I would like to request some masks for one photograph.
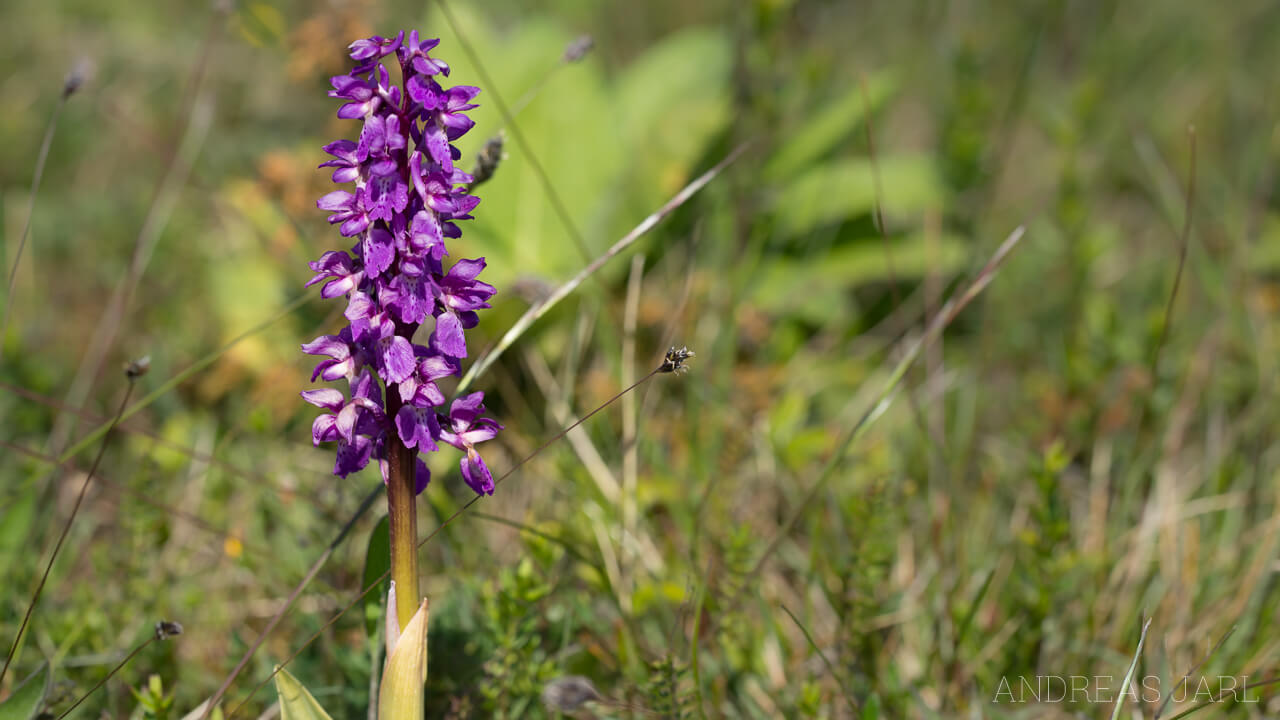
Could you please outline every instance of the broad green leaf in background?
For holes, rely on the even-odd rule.
[[[853,132],[865,122],[868,106],[873,112],[881,107],[893,94],[897,84],[887,71],[866,77],[866,93],[864,95],[862,82],[853,82],[841,97],[813,114],[807,122],[788,134],[784,143],[774,154],[765,167],[765,176],[772,181],[795,175],[808,166],[825,164],[824,155],[837,153],[841,143],[850,141]],[[866,144],[859,138],[858,148]]]
[[[30,531],[33,522],[37,490],[34,484],[13,483],[2,498],[5,511],[0,514],[0,577],[11,578],[15,577],[11,572],[17,562],[27,563],[32,553],[29,543]]]
[[[618,136],[611,141],[621,140],[629,152],[624,177],[628,178],[630,206],[637,213],[631,224],[684,185],[693,174],[692,164],[705,152],[707,144],[729,119],[730,101],[727,83],[731,62],[731,47],[725,34],[717,30],[693,28],[670,35],[626,68],[617,85],[614,120]]]
[[[261,47],[279,44],[286,33],[287,25],[285,18],[279,9],[270,4],[261,2],[250,2],[239,7],[232,17],[232,23],[242,39],[256,47]]]
[[[46,663],[21,684],[0,706],[0,720],[29,720],[35,716],[46,696],[50,685],[51,676],[50,667]]]
[[[709,144],[730,120],[730,42],[721,29],[693,28],[671,33],[609,75],[598,55],[555,71],[515,119],[520,133],[531,147],[591,253],[599,253],[698,173]],[[506,156],[493,179],[479,189],[482,202],[461,238],[449,246],[453,257],[487,256],[486,280],[502,288],[522,274],[561,279],[580,269],[586,262],[568,233],[523,149],[507,127]],[[503,125],[494,97],[500,93],[510,108],[548,75],[573,37],[565,28],[535,20],[499,30],[487,18],[462,4],[451,7],[461,29],[482,59],[495,85],[484,87],[473,115],[477,127],[459,142],[463,167],[469,169],[479,147]],[[483,86],[480,76],[464,52],[451,53],[452,81]],[[427,24],[441,31],[442,47],[459,48],[458,38],[437,10]]]
[[[1251,245],[1248,264],[1250,269],[1257,272],[1266,272],[1271,273],[1280,272],[1280,215],[1271,214],[1264,220],[1258,240]]]
[[[866,700],[862,710],[862,720],[878,720],[881,714],[879,696],[873,692]]]
[[[816,258],[783,258],[770,260],[754,286],[753,301],[766,311],[799,317],[809,322],[822,323],[847,320],[847,307],[837,299],[844,293],[862,283],[888,279],[890,256],[896,278],[920,277],[930,271],[947,275],[961,268],[966,260],[965,245],[959,237],[942,236],[932,248],[921,234],[902,238],[891,238],[887,250],[881,238],[868,238],[835,248]]]
[[[384,516],[375,527],[370,535],[366,553],[362,584],[361,588],[366,588],[390,570],[389,520]],[[366,631],[369,638],[377,638],[378,626],[383,614],[382,603],[387,594],[387,583],[384,579],[379,585],[379,589],[365,595],[364,602]]]
[[[280,703],[280,720],[332,720],[330,716],[300,682],[284,669],[277,666],[276,670],[275,681]]]
[[[823,225],[870,213],[874,209],[877,198],[873,164],[867,158],[851,158],[819,165],[784,186],[776,200],[775,212],[779,232],[792,237],[805,234]],[[886,214],[918,212],[931,207],[939,207],[943,199],[943,187],[935,166],[928,157],[916,155],[893,155],[879,159],[880,188],[883,193],[882,205]]]

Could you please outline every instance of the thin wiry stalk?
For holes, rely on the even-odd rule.
[[[813,651],[818,654],[828,672],[835,681],[840,689],[841,693],[848,703],[853,717],[858,715],[858,703],[843,681],[842,677],[836,670],[830,660],[817,644],[808,629],[803,625],[792,611],[784,605],[779,605],[782,609],[792,620],[802,633]]]
[[[690,643],[690,665],[693,678],[697,707],[700,717],[704,720],[708,717],[705,708],[700,665],[699,650],[699,643],[701,631],[701,624],[706,593],[706,578],[710,571],[709,567],[707,573],[699,578],[694,603],[694,612]]]
[[[475,379],[486,370],[540,318],[571,293],[585,280],[611,259],[619,254],[704,187],[747,149],[751,143],[743,143],[712,168],[688,184],[659,209],[647,217],[599,257],[568,281],[559,287],[540,303],[528,309],[503,336],[494,349],[482,355],[463,378],[458,387],[456,395],[464,393]]]
[[[248,338],[261,332],[314,298],[310,292],[296,298],[272,316],[237,336],[219,348],[207,354],[165,382],[124,411],[120,419],[126,420],[189,378],[203,370],[217,360],[231,348]],[[59,460],[63,461],[82,450],[104,434],[110,426],[103,424],[91,431],[78,442],[58,455]]]
[[[1189,126],[1188,131],[1190,154],[1185,200],[1184,221],[1180,236],[1179,258],[1173,284],[1167,301],[1159,335],[1153,351],[1149,372],[1153,383],[1156,381],[1160,360],[1169,330],[1175,301],[1179,291],[1188,250],[1194,203],[1196,167],[1196,135],[1194,126]]]
[[[81,506],[91,481],[104,455],[110,436],[110,430],[119,423],[135,384],[136,378],[130,374],[127,387],[114,419],[107,428],[96,456],[83,482],[72,510],[60,533],[41,577],[34,591],[0,673],[0,682],[2,682],[12,661],[56,559]]]
[[[104,477],[98,477],[98,482],[121,492],[132,495],[143,502],[165,512],[168,516],[183,520],[224,540],[233,539],[242,543],[241,539],[221,529],[214,527],[198,516],[156,500],[148,493]],[[57,461],[58,459],[43,453],[0,439],[0,447],[20,453],[27,457],[58,467],[70,467],[69,463]],[[270,551],[265,548],[259,548],[246,544],[245,549],[266,556]]]
[[[192,69],[182,103],[182,135],[177,145],[173,147],[162,175],[157,179],[152,202],[136,238],[127,274],[109,298],[66,396],[68,405],[80,406],[88,395],[116,338],[129,303],[183,189],[213,121],[212,102],[203,90],[203,83],[210,60],[213,47],[225,24],[222,17],[216,17],[209,24],[202,44],[200,57]],[[75,417],[61,416],[55,421],[47,446],[51,452],[58,452],[75,426]],[[214,3],[214,12],[220,16],[230,9],[231,3]]]
[[[209,464],[244,480],[261,485],[269,485],[269,479],[260,473],[240,468],[213,455],[170,440],[150,430],[119,425],[114,431],[147,438],[159,446],[176,452],[192,460]],[[45,395],[0,380],[0,389],[34,402],[60,411],[73,413],[82,419],[94,422],[102,422],[104,418],[93,412],[83,408],[73,407]],[[47,454],[14,446],[19,450],[38,460],[54,465],[60,463],[59,459]]]
[[[591,258],[591,253],[582,235],[573,221],[537,156],[515,122],[514,115],[507,106],[498,90],[497,85],[489,75],[479,54],[473,47],[462,32],[446,0],[439,0],[439,6],[447,22],[457,37],[461,47],[475,67],[483,85],[491,94],[505,125],[509,127],[514,139],[537,176],[553,208],[584,260]]]
[[[22,233],[16,250],[13,264],[8,275],[3,318],[0,322],[0,347],[2,347],[7,335],[10,312],[14,304],[14,293],[16,277],[33,220],[36,200],[55,133],[59,117],[67,101],[83,81],[82,70],[78,68],[66,77],[63,89],[49,121],[36,162],[35,170],[28,201],[27,215]]]
[[[622,592],[627,610],[630,611],[635,558],[638,553],[636,543],[638,506],[637,493],[638,459],[637,436],[637,405],[635,396],[629,394],[622,399],[622,439],[623,449],[622,486],[622,523],[621,554],[623,578]],[[644,255],[640,254],[633,257],[626,295],[621,364],[621,385],[628,385],[635,380],[636,329],[645,260]]]
[[[562,55],[558,62],[546,71],[514,104],[511,110],[511,118],[516,117],[536,98],[559,70],[569,65],[579,62],[586,53],[590,52],[593,41],[588,44],[583,52],[575,52],[575,48],[581,50],[584,40],[591,41],[589,35],[573,39]],[[502,130],[502,125],[493,133],[488,134],[492,135]]]
[[[81,704],[98,690],[136,656],[158,639],[156,635],[153,635],[133,649],[129,654],[92,688],[78,699],[66,710],[58,716],[57,720],[61,720],[69,715]]]
[[[874,200],[873,209],[875,223],[879,234],[894,305],[895,309],[903,304],[891,246],[883,213],[883,188],[874,135],[873,113],[865,75],[860,76],[860,88],[864,109],[865,122],[864,127],[872,179]],[[941,441],[934,434],[925,419],[924,414],[914,393],[908,392],[906,396],[914,420],[922,435],[930,440],[930,448],[936,458],[942,455]]]
[[[575,546],[571,541],[559,536],[551,534],[515,520],[478,511],[472,511],[471,517],[507,526],[520,531],[525,532],[552,543],[559,545],[573,558],[588,565],[592,564],[586,553]]]
[[[389,569],[375,579],[338,612],[327,621],[287,658],[282,662],[263,680],[226,716],[227,720],[237,715],[240,710],[286,666],[380,584],[390,573]],[[622,390],[572,424],[566,427],[515,464],[495,480],[495,488],[528,462],[580,425],[624,396],[660,373],[671,372],[668,364],[664,363],[630,386]],[[419,550],[486,495],[475,495],[418,543]],[[265,636],[265,632],[255,644],[254,651]],[[225,692],[225,686],[216,697],[220,698]],[[301,585],[290,596],[301,592]],[[248,661],[249,653],[241,664]],[[212,708],[214,703],[210,702],[208,707]],[[206,720],[208,712],[201,720]]]
[[[248,649],[208,702],[200,718],[206,720],[234,681],[270,633],[282,619],[294,602],[315,577],[334,551],[344,540],[356,523],[373,504],[385,487],[380,483],[366,497],[353,515],[343,527],[335,538],[315,561],[302,580],[289,595]],[[395,611],[389,607],[388,611]]]
[[[1173,716],[1168,720],[1180,720],[1210,706],[1220,702],[1229,695],[1234,698],[1235,688],[1219,693],[1218,695],[1205,702],[1175,716]],[[1249,687],[1258,688],[1280,684],[1280,676],[1255,684]]]
[[[879,232],[889,280],[895,307],[901,304],[901,299],[893,257],[883,213],[883,190],[875,148],[872,112],[865,75],[859,75],[860,87],[864,108],[865,123],[864,127],[872,178],[874,203],[873,207],[874,219]]]
[[[1217,642],[1202,659],[1186,672],[1175,688],[1179,685],[1183,684],[1189,679],[1192,674],[1196,672],[1217,652],[1238,627],[1232,626]],[[1175,692],[1171,690],[1169,694],[1164,699],[1151,720],[1159,720],[1172,699]]]
[[[853,444],[879,416],[883,414],[891,404],[893,395],[906,373],[925,347],[932,343],[965,307],[990,284],[999,268],[1024,235],[1024,227],[1018,226],[1000,246],[967,288],[951,298],[928,325],[923,334],[906,352],[893,370],[873,403],[837,443],[835,452],[827,462],[805,499],[795,510],[763,552],[748,574],[756,575],[806,509],[809,502],[830,478]]]

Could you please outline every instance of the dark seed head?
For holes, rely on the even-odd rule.
[[[566,48],[563,57],[564,62],[569,63],[574,63],[579,61],[589,53],[594,47],[594,40],[592,36],[584,34],[580,36],[570,43]]]
[[[127,378],[131,380],[135,380],[146,374],[150,368],[150,359],[148,355],[143,357],[126,363],[125,370]]]
[[[673,345],[666,354],[663,362],[659,369],[659,372],[668,373],[675,373],[686,372],[688,369],[685,363],[688,359],[693,357],[697,354],[684,346],[677,348]]]
[[[93,63],[86,57],[81,57],[76,63],[64,79],[64,85],[62,93],[64,98],[68,97],[77,91],[87,80],[93,69]]]
[[[473,189],[493,177],[504,156],[503,149],[505,139],[503,133],[499,132],[498,134],[486,141],[478,155],[472,172],[473,180],[468,186],[468,190]]]
[[[159,640],[164,640],[170,637],[182,634],[183,628],[180,623],[173,621],[165,621],[163,620],[156,623],[155,630],[155,637]]]
[[[588,702],[600,702],[604,700],[588,678],[582,676],[570,675],[553,680],[544,687],[541,697],[547,708],[556,712],[567,714],[575,712]]]

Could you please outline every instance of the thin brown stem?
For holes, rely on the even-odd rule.
[[[393,430],[388,433],[388,473],[387,490],[390,548],[390,575],[396,587],[396,612],[400,629],[407,627],[421,602],[417,550],[417,525],[414,453],[405,446],[398,433]],[[388,392],[388,417],[394,417],[400,403],[398,392]]]
[[[111,431],[119,422],[134,388],[135,380],[131,375],[126,390],[112,422],[103,438],[97,454],[83,482],[72,510],[64,525],[26,610],[18,631],[9,650],[3,668],[0,668],[0,682],[2,682],[16,653],[24,633],[50,574],[54,563],[81,506],[91,481],[101,461],[111,435]]]
[[[10,312],[14,304],[14,293],[16,277],[30,229],[35,208],[35,203],[56,128],[58,119],[70,93],[64,91],[60,96],[49,122],[37,159],[35,171],[29,198],[27,216],[17,248],[13,265],[8,276],[3,318],[0,322],[0,345],[2,345],[7,333]]]
[[[220,700],[271,632],[283,618],[287,611],[310,583],[357,522],[374,502],[383,488],[380,484],[366,497],[356,512],[322,554],[318,557],[302,580],[293,590],[237,664],[205,706],[205,711],[200,715],[200,720],[207,720]]]
[[[1160,333],[1154,349],[1150,367],[1153,384],[1157,372],[1162,351],[1166,341],[1171,321],[1174,303],[1178,294],[1188,252],[1189,238],[1192,221],[1195,190],[1196,160],[1196,136],[1194,126],[1189,126],[1188,131],[1190,154],[1185,203],[1184,222],[1180,236],[1179,258],[1172,288],[1167,301]]]
[[[225,717],[229,720],[238,714],[254,695],[274,679],[276,674],[300,654],[342,617],[376,588],[390,575],[390,571],[386,571],[367,586],[311,636],[262,681]],[[503,482],[525,464],[580,425],[621,398],[658,374],[674,370],[668,361],[661,365],[552,437],[522,459],[495,480],[495,487]],[[430,541],[444,529],[485,496],[477,495],[471,499],[417,544],[419,549]],[[201,720],[205,720],[218,699],[222,697],[234,677],[234,673],[209,703],[205,715]],[[261,643],[264,633],[237,668],[235,675]],[[301,590],[301,584],[291,595],[291,601]]]
[[[457,36],[460,46],[474,66],[483,84],[492,97],[505,125],[510,129],[512,136],[537,176],[551,205],[575,246],[585,260],[591,259],[591,253],[584,238],[571,217],[566,206],[555,189],[548,174],[533,151],[532,145],[527,141],[514,119],[514,114],[507,105],[497,89],[497,85],[490,76],[480,56],[462,32],[448,4],[443,0],[439,0],[439,6],[451,28]]]
[[[121,669],[146,648],[158,639],[155,635],[153,635],[134,649],[90,690],[78,699],[66,710],[58,716],[57,720],[61,720],[67,717],[89,697],[93,695],[100,688]]]

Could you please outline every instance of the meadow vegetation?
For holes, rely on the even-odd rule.
[[[182,622],[184,634],[148,645],[74,712],[74,717],[181,718],[214,693],[380,481],[373,468],[344,480],[331,476],[332,452],[311,447],[307,341],[343,325],[337,305],[304,288],[309,262],[340,241],[314,202],[330,188],[321,145],[354,132],[325,93],[351,39],[415,28],[441,40],[456,82],[483,86],[461,164],[469,170],[487,140],[503,132],[505,153],[452,257],[485,257],[496,297],[473,334],[468,368],[522,316],[706,170],[747,146],[721,173],[537,320],[471,383],[506,430],[484,449],[496,476],[656,367],[673,344],[697,351],[686,374],[657,374],[528,461],[485,498],[442,527],[471,497],[452,454],[433,459],[433,483],[419,500],[423,589],[431,598],[428,717],[794,718],[1109,717],[1148,620],[1136,676],[1162,678],[1160,695],[1127,699],[1121,717],[1171,718],[1230,686],[1280,677],[1280,195],[1277,191],[1280,6],[1270,2],[817,2],[813,0],[537,2],[372,3],[19,1],[1,6],[0,210],[5,278],[17,260],[39,151],[67,73],[79,65],[85,80],[60,110],[0,340],[0,650],[8,650],[95,456],[106,448],[0,692],[1,699],[49,663],[48,717],[58,717],[166,620]],[[362,514],[228,689],[221,708],[236,718],[260,718],[276,700],[271,686],[252,692],[283,660],[336,718],[367,718],[381,610],[375,596],[328,625],[378,571],[382,500]],[[1055,702],[1000,698],[1001,683],[1044,676],[1110,677],[1109,691]],[[1274,686],[1226,696],[1201,717],[1273,718],[1280,708]],[[119,426],[102,440],[130,385],[120,367],[149,355]],[[1018,226],[1026,229],[997,272],[981,271]],[[958,314],[942,313],[976,281],[989,281]],[[595,47],[572,63],[562,56],[585,33]],[[1189,688],[1161,711],[1162,700],[1190,670]]]

